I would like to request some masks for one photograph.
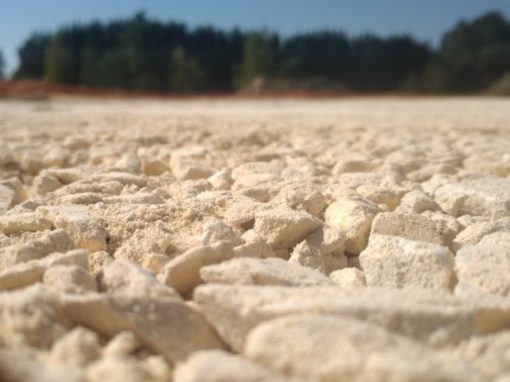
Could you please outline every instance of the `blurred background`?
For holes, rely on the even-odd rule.
[[[64,0],[9,0],[0,1],[0,75],[3,79],[0,88],[4,93],[35,90],[118,91],[159,94],[176,93],[206,93],[210,94],[243,93],[348,94],[381,93],[487,94],[510,95],[510,2],[503,0],[423,0],[411,2],[407,0],[348,0],[342,1],[320,0],[309,1],[295,0],[260,1],[228,0],[164,1],[108,0],[83,2]]]

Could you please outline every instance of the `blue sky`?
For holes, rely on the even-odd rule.
[[[297,32],[315,30],[323,28],[341,29],[351,34],[373,32],[382,35],[398,33],[410,33],[420,40],[437,43],[441,34],[462,18],[472,18],[488,10],[500,10],[510,17],[510,0],[504,0],[179,0],[0,0],[0,48],[3,52],[10,71],[14,68],[17,62],[16,50],[22,42],[32,31],[49,31],[65,24],[90,21],[95,19],[104,20],[129,16],[139,10],[145,10],[149,17],[164,20],[173,20],[185,22],[192,26],[207,24],[229,29],[237,26],[247,30],[266,27],[287,35]]]

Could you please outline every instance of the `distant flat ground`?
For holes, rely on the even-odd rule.
[[[225,98],[203,98],[178,100],[93,98],[54,97],[48,100],[36,101],[0,100],[0,112],[3,117],[0,121],[0,127],[6,127],[8,119],[27,119],[38,118],[42,121],[53,116],[72,118],[121,115],[180,118],[207,116],[242,118],[262,117],[309,118],[319,124],[329,120],[335,123],[366,123],[376,126],[391,123],[399,124],[409,121],[414,125],[425,123],[461,123],[466,126],[507,127],[510,114],[510,98],[472,97],[368,97],[309,99],[270,99],[252,100]]]

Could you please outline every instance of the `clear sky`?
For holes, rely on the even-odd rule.
[[[237,26],[247,30],[266,27],[287,35],[297,32],[315,30],[323,28],[341,29],[353,35],[365,32],[372,32],[382,35],[398,33],[410,33],[420,40],[437,43],[441,34],[463,18],[472,18],[488,10],[500,10],[510,17],[510,0],[505,0],[0,0],[0,48],[3,52],[10,71],[17,65],[17,49],[23,40],[34,31],[50,31],[62,25],[74,22],[84,22],[96,19],[103,20],[130,16],[139,10],[145,10],[147,15],[152,18],[185,22],[192,26],[207,24],[229,29]]]

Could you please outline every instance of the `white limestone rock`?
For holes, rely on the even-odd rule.
[[[41,284],[36,284],[27,288],[11,292],[0,292],[0,315],[2,318],[0,321],[0,344],[4,347],[31,347],[43,349],[47,349],[70,328],[71,323],[62,310],[62,306],[57,294]]]
[[[145,175],[152,176],[159,176],[169,170],[169,166],[163,160],[159,159],[146,159],[142,161],[142,170]]]
[[[33,212],[23,212],[19,213],[7,214],[0,217],[0,231],[6,235],[19,235],[25,232],[33,232],[51,230],[53,226],[51,221],[45,217]]]
[[[143,369],[139,363],[125,358],[108,357],[104,357],[88,366],[85,372],[86,380],[89,381],[101,381],[124,382],[156,382],[147,371]]]
[[[272,369],[305,379],[320,381],[406,381],[410,382],[421,381],[479,381],[481,377],[477,371],[466,362],[460,362],[451,357],[436,354],[431,350],[409,339],[384,330],[377,326],[358,321],[327,315],[296,315],[266,321],[252,330],[248,336],[243,353],[250,359]]]
[[[289,259],[289,262],[294,264],[310,268],[318,272],[326,273],[326,266],[325,257],[318,246],[316,246],[305,240],[300,243],[294,247]]]
[[[6,212],[14,205],[14,201],[16,197],[15,191],[11,188],[4,185],[0,185],[0,215],[4,214]]]
[[[234,258],[234,253],[231,244],[224,242],[218,242],[212,245],[194,248],[170,260],[162,269],[158,277],[160,281],[182,294],[189,292],[202,282],[200,275],[200,268],[204,266],[218,263]]]
[[[347,267],[333,272],[329,274],[330,279],[337,285],[342,288],[346,289],[357,288],[361,288],[366,287],[366,279],[364,273],[359,269],[352,267]]]
[[[440,211],[441,209],[437,203],[430,197],[423,192],[419,190],[414,190],[405,194],[402,199],[400,204],[395,212],[408,214],[413,213],[421,213],[425,211]]]
[[[194,180],[208,178],[214,173],[213,170],[202,164],[197,161],[182,156],[172,155],[170,163],[170,167],[175,177],[180,180]]]
[[[128,260],[122,259],[113,261],[106,265],[102,270],[98,278],[101,290],[113,295],[142,296],[170,298],[181,300],[180,296],[173,290],[159,281],[154,274],[147,270]]]
[[[96,252],[88,254],[88,260],[91,274],[95,277],[102,271],[103,267],[109,264],[114,261],[113,257],[105,251],[100,251]]]
[[[318,219],[306,212],[293,210],[287,207],[278,207],[276,208],[256,213],[254,229],[268,244],[272,249],[290,249],[312,232],[324,224]]]
[[[458,281],[454,292],[459,295],[468,296],[472,294],[493,294],[505,297],[510,297],[510,233],[504,232],[497,232],[485,236],[477,245],[464,247],[457,252],[455,259],[455,265]]]
[[[243,285],[269,285],[294,286],[331,285],[331,281],[324,275],[311,269],[277,258],[262,259],[250,258],[237,258],[214,265],[207,266],[200,268],[200,275],[203,280],[208,283],[219,283]]]
[[[195,351],[213,349],[222,349],[224,345],[202,314],[173,298],[153,298],[145,296],[110,296],[102,294],[90,294],[86,295],[66,295],[63,301],[64,310],[67,316],[74,324],[87,327],[105,336],[113,336],[125,331],[132,331],[144,346],[158,354],[162,355],[169,362],[182,361]]]
[[[225,241],[230,242],[233,246],[237,246],[243,244],[243,242],[238,234],[232,230],[229,226],[219,219],[212,218],[214,219],[210,219],[204,223],[201,240],[204,245],[212,244],[212,243],[220,241]]]
[[[434,198],[443,210],[454,216],[470,215],[487,216],[495,219],[510,216],[510,179],[491,177],[482,177],[460,181],[456,183],[449,183],[440,187],[435,191]]]
[[[211,182],[211,184],[215,190],[230,190],[231,187],[234,181],[231,176],[231,172],[228,170],[222,170],[217,172],[212,175],[207,179],[210,184]]]
[[[106,345],[103,350],[103,355],[109,357],[113,357],[124,358],[129,356],[136,352],[142,345],[138,339],[133,332],[129,331],[122,331],[113,337]]]
[[[57,265],[48,268],[44,274],[43,278],[43,282],[50,287],[64,293],[76,293],[97,292],[97,286],[96,281],[92,275],[81,267],[74,265]]]
[[[107,233],[96,217],[89,212],[85,207],[77,206],[46,206],[40,207],[36,211],[46,217],[53,222],[54,226],[68,233],[77,246],[88,249],[92,252],[106,250],[106,241]]]
[[[9,188],[15,192],[12,198],[12,206],[22,203],[28,199],[28,195],[26,190],[24,186],[21,182],[19,178],[15,177],[4,180],[0,181],[0,186]]]
[[[4,269],[9,266],[33,260],[40,259],[54,252],[65,252],[75,247],[74,243],[67,233],[61,230],[55,230],[47,233],[34,240],[30,240],[22,244],[14,244],[8,247],[0,248],[0,269]]]
[[[452,350],[452,355],[459,359],[467,361],[478,368],[486,380],[499,380],[498,377],[501,377],[504,381],[504,375],[510,374],[510,353],[508,350],[510,347],[510,331],[506,330],[482,336],[474,336],[461,343]]]
[[[246,334],[259,323],[272,318],[297,313],[324,313],[352,317],[368,321],[400,334],[437,346],[443,346],[456,343],[477,333],[486,333],[504,329],[510,317],[510,303],[501,300],[490,302],[479,300],[465,301],[440,290],[370,288],[342,289],[337,286],[305,287],[270,287],[208,284],[198,287],[194,292],[194,299],[225,342],[238,351],[242,350]]]
[[[202,351],[194,354],[184,363],[178,365],[174,373],[174,382],[223,382],[230,381],[259,382],[263,381],[286,382],[298,382],[298,379],[284,376],[247,359],[222,351]]]
[[[380,209],[374,204],[365,200],[348,197],[343,197],[338,199],[327,207],[325,214],[325,221],[328,226],[340,229],[344,234],[346,239],[345,244],[345,248],[347,252],[353,255],[357,255],[365,248],[367,244],[372,222]]]
[[[101,354],[100,338],[96,333],[88,329],[81,327],[77,327],[67,333],[55,342],[48,357],[48,363],[51,365],[63,365],[76,368],[83,367],[100,358]]]
[[[473,246],[479,243],[487,235],[498,232],[505,232],[510,233],[510,217],[503,218],[489,221],[475,222],[469,225],[456,236],[452,243],[452,247],[456,251],[463,247]]]
[[[428,242],[448,247],[457,234],[460,228],[456,222],[450,220],[437,218],[435,219],[430,216],[419,214],[381,213],[374,218],[371,230],[371,235],[377,234],[386,235],[392,235],[402,237],[410,240],[414,240]]]
[[[31,349],[25,348],[18,348],[8,349],[2,348],[0,351],[0,376],[2,376],[2,381],[11,382],[83,382],[83,373],[79,369],[60,366],[49,367],[43,360],[38,359],[39,354]]]
[[[52,192],[58,189],[64,185],[58,181],[58,179],[53,176],[45,174],[41,174],[34,179],[34,183],[33,185],[35,193],[40,196],[45,196],[51,192]]]
[[[0,291],[19,289],[41,281],[42,281],[45,270],[46,272],[46,267],[42,265],[39,261],[30,261],[28,262],[15,265],[1,271],[0,272]]]
[[[273,252],[269,246],[255,230],[251,229],[245,232],[241,235],[241,239],[244,243],[234,248],[234,253],[236,257],[247,257],[266,258],[272,256]]]
[[[423,241],[416,241],[397,236],[392,236],[377,234],[371,234],[367,248],[359,255],[360,265],[364,272],[368,286],[381,286],[395,288],[418,288],[451,290],[454,286],[455,278],[454,268],[455,262],[453,255],[446,247]]]
[[[143,229],[138,230],[131,235],[131,237],[123,242],[121,246],[115,251],[114,256],[117,259],[127,259],[141,265],[144,261],[147,254],[154,253],[166,254],[172,247],[173,242],[175,241],[173,232],[171,231],[162,223],[157,222]]]

